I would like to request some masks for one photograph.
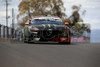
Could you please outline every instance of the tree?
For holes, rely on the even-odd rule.
[[[72,15],[69,17],[70,21],[69,21],[71,25],[72,26],[73,26],[77,23],[79,22],[80,16],[79,11],[81,7],[82,6],[78,6],[74,5],[72,7],[73,11]]]
[[[81,8],[81,5],[77,6],[78,5],[73,5],[72,8],[73,11],[71,16],[67,18],[65,18],[64,17],[63,22],[68,22],[71,27],[74,26],[76,25],[74,24],[76,24],[80,21],[84,22],[83,21],[82,17],[81,19],[80,16],[79,12]],[[85,12],[84,13],[85,15]]]
[[[17,19],[20,23],[20,24],[24,26],[23,24],[29,19],[27,18],[31,18],[35,16],[58,16],[58,17],[62,18],[67,15],[64,13],[65,9],[63,5],[63,4],[62,0],[24,0],[26,1],[22,0],[22,1],[19,5],[18,7],[19,9],[19,14],[17,15]],[[29,16],[30,14],[31,16],[32,17]],[[21,18],[23,19],[20,19]]]
[[[62,18],[67,15],[62,11],[65,11],[65,8],[64,8],[62,0],[52,0],[51,3],[51,14],[55,16],[57,16],[61,18]]]
[[[81,17],[83,15],[85,15],[86,11],[87,10],[83,10],[81,13],[83,14],[81,15],[79,12],[81,8],[81,5],[77,6],[78,5],[73,5],[72,8],[73,12],[71,16],[67,18],[62,19],[64,23],[65,22],[68,22],[69,23],[69,27],[72,29],[74,29],[74,31],[82,33],[80,34],[82,35],[84,31],[87,31],[89,34],[91,32],[90,28],[87,26],[88,25],[83,23],[84,21]],[[81,23],[80,24],[80,22],[81,22]]]

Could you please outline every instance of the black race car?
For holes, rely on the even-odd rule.
[[[35,42],[33,43],[41,41],[39,42],[50,42],[51,40],[51,42],[66,43],[70,43],[71,39],[70,41],[71,38],[69,37],[71,37],[70,32],[70,30],[68,26],[67,25],[68,23],[63,24],[62,20],[58,17],[35,17],[30,21],[25,23],[24,34],[24,42]]]

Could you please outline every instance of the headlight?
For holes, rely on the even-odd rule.
[[[31,32],[35,32],[39,30],[38,28],[30,26],[29,29]]]
[[[39,29],[35,27],[32,27],[32,30],[38,31]]]
[[[31,30],[31,32],[37,32],[35,30]]]
[[[66,29],[64,32],[68,32]]]

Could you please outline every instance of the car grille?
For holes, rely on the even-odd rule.
[[[46,41],[54,39],[55,37],[59,36],[60,32],[61,31],[55,30],[51,30],[53,31],[47,30],[42,30],[44,31],[39,31],[38,35],[39,35],[41,39],[39,40],[48,40]]]

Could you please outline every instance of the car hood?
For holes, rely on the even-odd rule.
[[[30,29],[36,29],[37,28],[39,30],[46,30],[50,29],[55,30],[60,30],[69,29],[67,26],[63,25],[50,24],[43,24],[39,25],[33,25],[29,26],[32,28]]]

